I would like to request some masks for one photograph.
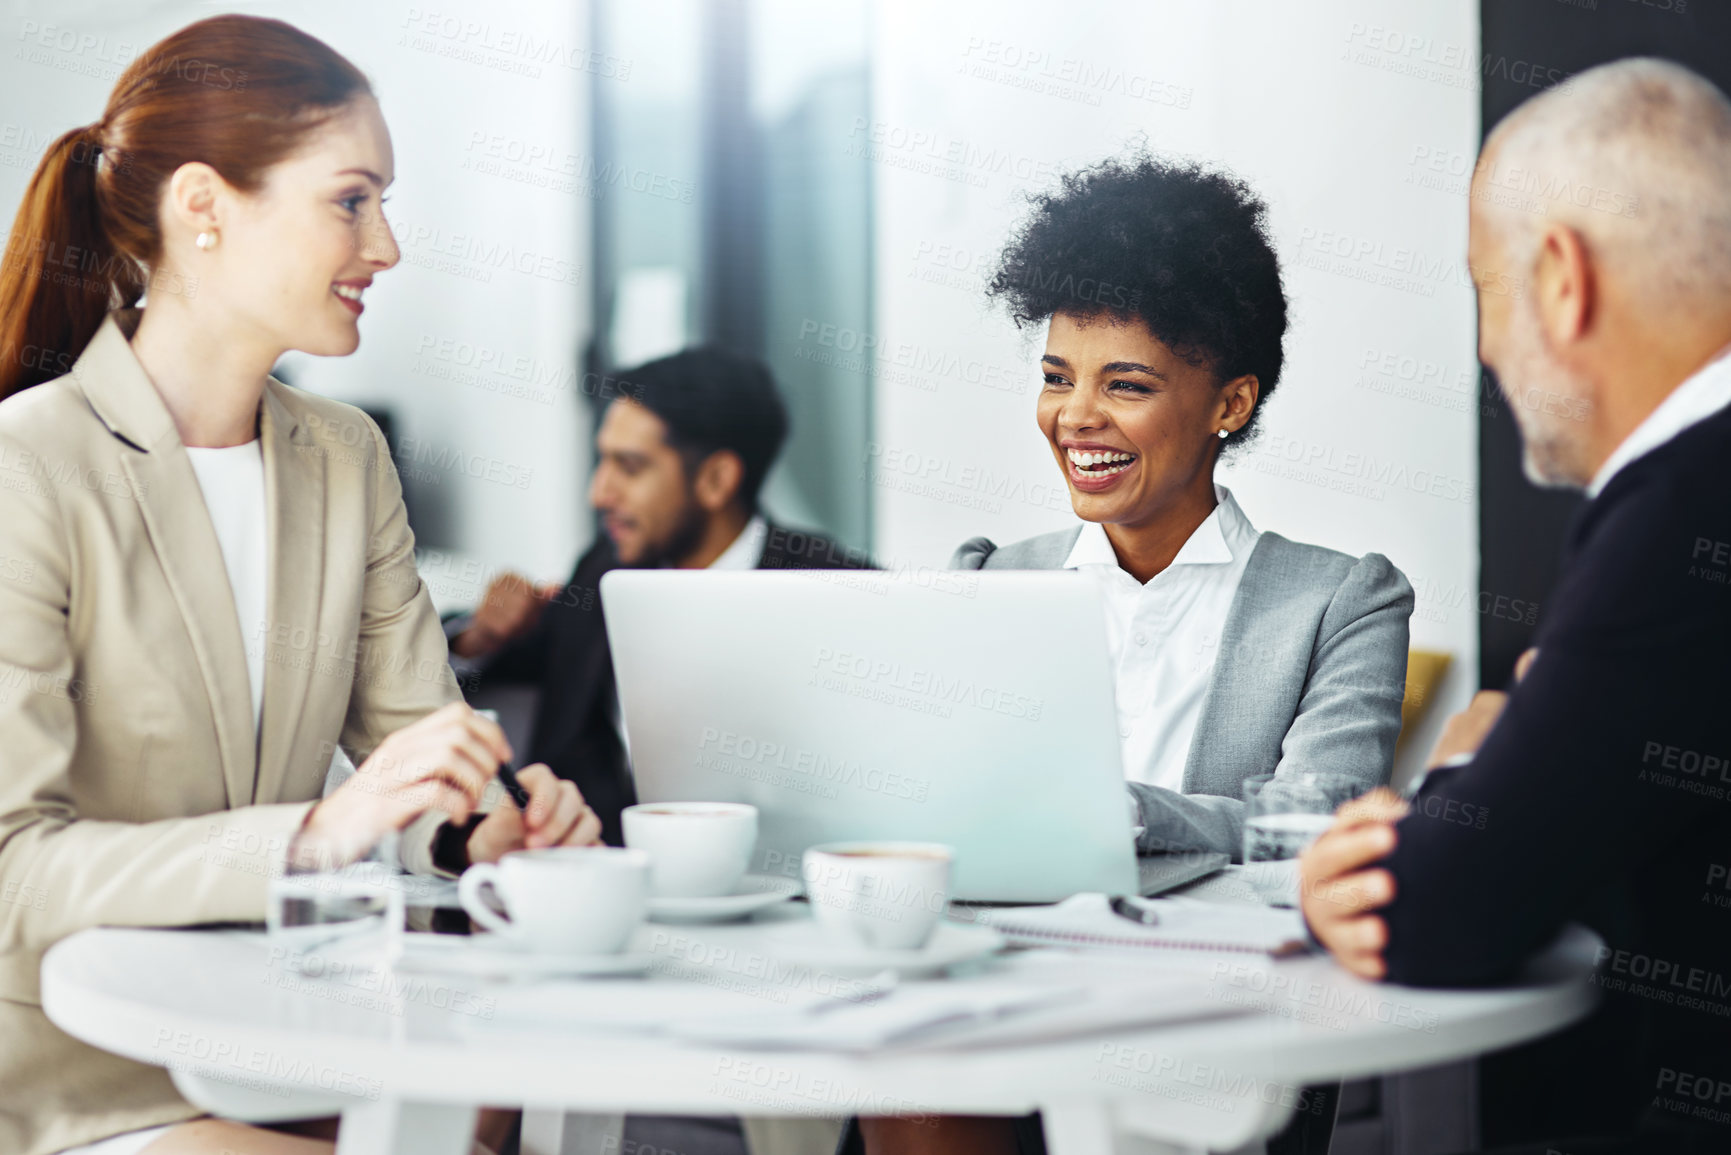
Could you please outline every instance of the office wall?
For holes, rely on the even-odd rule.
[[[1474,687],[1478,614],[1515,612],[1477,584],[1475,426],[1478,405],[1472,291],[1465,269],[1466,185],[1478,139],[1477,9],[1469,0],[1334,0],[1303,4],[1168,0],[1114,6],[893,0],[877,6],[874,116],[839,147],[868,152],[876,181],[875,443],[865,471],[875,486],[876,551],[891,564],[940,564],[958,542],[981,532],[1003,542],[1072,523],[1063,484],[1032,418],[1042,332],[1020,335],[986,309],[979,289],[1028,189],[1049,186],[1054,173],[1122,151],[1130,143],[1231,168],[1266,196],[1292,308],[1286,368],[1257,443],[1220,473],[1259,528],[1355,553],[1382,551],[1406,572],[1418,592],[1413,644],[1452,652],[1456,663],[1415,745],[1422,754],[1443,715],[1461,705]],[[810,339],[843,354],[863,336],[819,332]]]
[[[283,363],[294,384],[347,401],[392,409],[399,437],[399,463],[435,597],[445,603],[473,600],[484,575],[474,562],[452,558],[455,547],[485,566],[514,565],[546,578],[566,573],[588,528],[582,501],[589,441],[578,356],[588,326],[588,213],[596,188],[585,153],[587,81],[598,72],[607,84],[629,77],[629,63],[588,56],[582,5],[469,0],[433,5],[373,5],[323,0],[225,5],[180,2],[134,5],[56,0],[14,0],[0,22],[0,198],[6,226],[45,143],[66,129],[99,117],[114,79],[128,61],[161,36],[217,10],[240,10],[287,19],[349,55],[372,80],[393,135],[398,176],[387,207],[404,259],[369,291],[360,351],[343,360],[292,356]]]
[[[1479,37],[1475,4],[1153,0],[1136,4],[883,0],[873,6],[872,111],[840,139],[812,141],[813,163],[865,159],[873,183],[874,318],[867,333],[816,305],[785,338],[815,363],[874,368],[872,443],[859,475],[870,488],[875,551],[890,564],[941,564],[958,541],[980,532],[1004,542],[1070,522],[1063,486],[1031,421],[1040,333],[1018,334],[984,305],[980,285],[1028,190],[1141,139],[1157,151],[1231,166],[1267,196],[1293,308],[1287,368],[1260,442],[1221,472],[1259,527],[1354,552],[1386,552],[1418,587],[1414,644],[1451,651],[1457,662],[1417,747],[1472,688],[1478,618],[1526,612],[1522,591],[1483,589],[1477,579],[1475,429],[1479,406],[1470,287],[1464,269],[1465,185],[1478,135]],[[587,6],[523,0],[378,6],[313,0],[241,7],[286,16],[350,54],[374,79],[396,141],[399,180],[389,207],[405,258],[372,292],[360,352],[347,360],[289,359],[295,383],[355,402],[390,407],[398,418],[404,479],[425,547],[426,574],[441,605],[472,601],[491,568],[508,564],[546,578],[562,574],[590,533],[582,493],[590,462],[579,353],[588,337],[591,208],[614,190],[598,177],[587,139],[590,85],[629,85],[638,62],[589,52]],[[97,0],[15,0],[0,21],[0,205],[13,206],[44,144],[65,127],[96,118],[115,74],[139,48],[210,9],[178,0],[140,10]]]

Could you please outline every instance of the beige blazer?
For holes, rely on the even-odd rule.
[[[38,977],[42,953],[65,935],[97,925],[164,926],[264,918],[267,880],[321,788],[336,743],[358,764],[385,735],[458,697],[439,620],[418,576],[398,478],[379,430],[360,410],[269,381],[258,418],[266,485],[270,576],[262,718],[255,733],[242,633],[215,531],[177,428],[127,343],[139,314],[124,310],[107,320],[69,374],[0,402],[0,1152],[33,1155],[200,1113],[177,1095],[165,1070],[109,1055],[59,1032],[40,1010]],[[425,870],[434,815],[405,837],[405,860]]]

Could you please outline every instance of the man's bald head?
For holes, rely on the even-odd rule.
[[[1526,473],[1538,484],[1587,487],[1616,446],[1680,383],[1731,342],[1731,104],[1713,85],[1680,66],[1653,59],[1631,59],[1591,69],[1528,101],[1498,125],[1487,140],[1472,186],[1469,256],[1478,292],[1480,360],[1493,371],[1522,432]]]
[[[1512,265],[1531,253],[1547,220],[1562,222],[1581,234],[1604,269],[1657,309],[1731,301],[1731,102],[1711,83],[1682,66],[1654,58],[1632,58],[1590,69],[1524,103],[1497,125],[1486,141],[1474,186],[1474,223],[1494,231]]]

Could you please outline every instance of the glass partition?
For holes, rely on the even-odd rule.
[[[792,412],[793,434],[763,498],[772,518],[830,533],[850,547],[870,548],[870,487],[859,477],[870,434],[872,374],[871,342],[870,173],[866,158],[848,147],[858,124],[869,118],[868,19],[864,0],[815,3],[776,0],[595,0],[596,50],[633,62],[628,83],[594,83],[596,192],[594,370],[615,371],[690,344],[708,343],[762,358],[773,371]]]

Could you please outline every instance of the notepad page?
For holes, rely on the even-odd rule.
[[[1155,912],[1159,924],[1145,926],[1112,913],[1105,894],[1079,894],[1052,906],[1012,907],[982,910],[978,918],[1018,944],[1087,948],[1172,949],[1290,953],[1306,940],[1302,919],[1296,911],[1252,906],[1225,905],[1180,898],[1144,900],[1140,905]]]

